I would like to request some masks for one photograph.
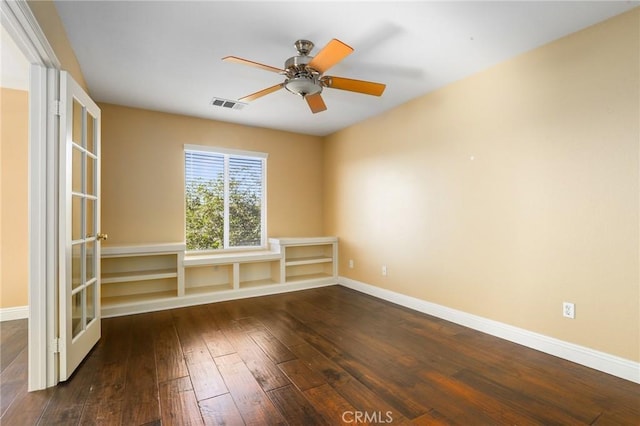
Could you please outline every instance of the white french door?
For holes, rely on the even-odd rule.
[[[99,234],[100,218],[100,109],[67,72],[61,71],[60,76],[60,108],[59,203],[59,332],[59,377],[61,381],[67,380],[99,339],[101,334],[100,309],[100,240],[106,237]]]

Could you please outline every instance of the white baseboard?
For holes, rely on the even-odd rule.
[[[501,338],[567,360],[613,375],[633,382],[640,383],[640,363],[625,359],[589,348],[492,320],[398,293],[344,277],[339,277],[339,283],[344,286],[369,295],[427,314]]]
[[[16,307],[0,308],[0,322],[15,320],[28,318],[29,312],[28,306],[18,306]]]

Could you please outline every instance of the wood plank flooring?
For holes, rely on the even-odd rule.
[[[2,425],[326,425],[351,424],[438,425],[449,424],[474,425],[640,425],[640,385],[590,369],[426,315],[420,314],[339,286],[103,320],[103,337],[69,381],[49,390],[27,393],[27,337],[26,320],[1,323],[0,421]]]

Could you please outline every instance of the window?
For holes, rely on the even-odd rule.
[[[266,232],[266,206],[265,199],[267,154],[247,151],[239,151],[220,148],[186,145],[185,153],[186,250],[211,250],[235,248],[264,247]]]

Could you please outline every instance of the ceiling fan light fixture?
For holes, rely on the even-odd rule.
[[[316,79],[308,77],[298,76],[300,77],[294,77],[287,80],[284,85],[286,89],[290,92],[303,97],[307,95],[311,95],[322,92],[322,87]]]

